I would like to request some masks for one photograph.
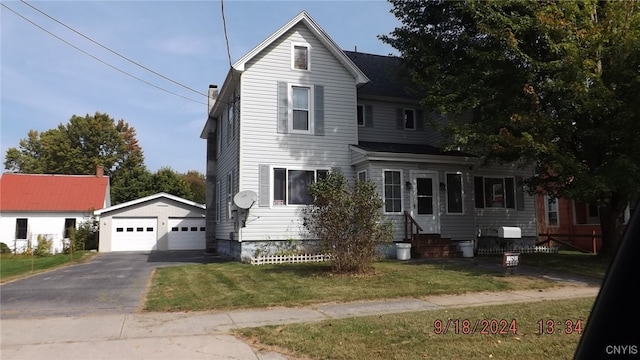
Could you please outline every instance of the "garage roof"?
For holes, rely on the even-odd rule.
[[[135,205],[154,200],[161,198],[169,199],[190,206],[200,209],[205,209],[205,205],[194,202],[177,196],[162,192],[156,194],[119,204],[106,208],[94,211],[94,215],[102,215],[102,214],[121,209]]]
[[[109,183],[109,177],[92,175],[62,175],[40,174],[24,174],[4,173],[0,178],[0,211],[28,211],[59,212],[63,211],[82,212],[90,210],[100,209],[106,206],[110,206]]]

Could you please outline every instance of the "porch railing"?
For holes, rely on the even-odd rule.
[[[414,234],[419,234],[420,231],[423,231],[422,227],[417,223],[415,219],[411,216],[409,212],[405,211],[404,212],[404,221],[405,237],[404,237],[406,242],[410,242]]]

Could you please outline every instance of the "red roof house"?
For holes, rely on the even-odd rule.
[[[87,217],[91,216],[93,211],[110,206],[110,188],[109,177],[103,176],[99,167],[96,175],[60,175],[38,174],[22,174],[4,173],[0,178],[0,241],[6,244],[15,251],[20,252],[30,243],[34,247],[40,234],[54,242],[52,252],[62,251],[62,242],[67,236],[67,228],[76,227]]]

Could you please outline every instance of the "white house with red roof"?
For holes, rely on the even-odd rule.
[[[60,175],[38,174],[24,174],[4,173],[0,178],[0,242],[4,243],[15,252],[24,251],[30,240],[33,247],[37,245],[38,236],[41,235],[53,241],[52,253],[61,252],[63,247],[63,241],[67,236],[67,229],[71,227],[77,228],[80,223],[87,217],[92,216],[94,210],[111,206],[109,177],[103,175],[102,170],[99,166],[96,175]]]

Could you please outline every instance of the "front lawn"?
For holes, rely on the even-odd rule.
[[[41,257],[25,255],[4,254],[0,255],[0,283],[12,280],[68,264],[86,260],[95,254],[90,252],[75,252],[72,257],[68,254],[58,254]]]
[[[570,251],[562,250],[555,254],[521,254],[521,263],[524,265],[532,266],[544,269],[589,276],[599,279],[604,279],[611,258],[599,256],[589,253],[583,253],[576,251]]]
[[[418,312],[323,321],[315,323],[272,326],[236,330],[235,334],[253,343],[253,347],[264,350],[275,350],[298,358],[323,359],[534,359],[572,359],[595,298],[550,301]],[[547,320],[560,324],[551,329],[548,325]],[[452,319],[446,334],[442,334],[446,323]],[[476,319],[480,324],[472,334]],[[469,326],[462,325],[464,320],[469,320]],[[506,323],[509,327],[503,328],[500,323]],[[489,325],[484,328],[483,320]],[[480,334],[483,328],[487,334]],[[455,323],[458,319],[457,334]]]
[[[296,306],[336,301],[340,302],[389,298],[420,297],[442,294],[459,294],[467,292],[516,290],[521,289],[540,289],[554,286],[554,282],[523,276],[508,276],[472,267],[461,267],[444,261],[435,263],[415,262],[384,261],[374,264],[375,274],[355,277],[330,274],[329,263],[290,264],[253,266],[234,262],[217,264],[191,265],[157,269],[152,279],[152,284],[147,296],[145,311],[189,311],[278,306]]]

